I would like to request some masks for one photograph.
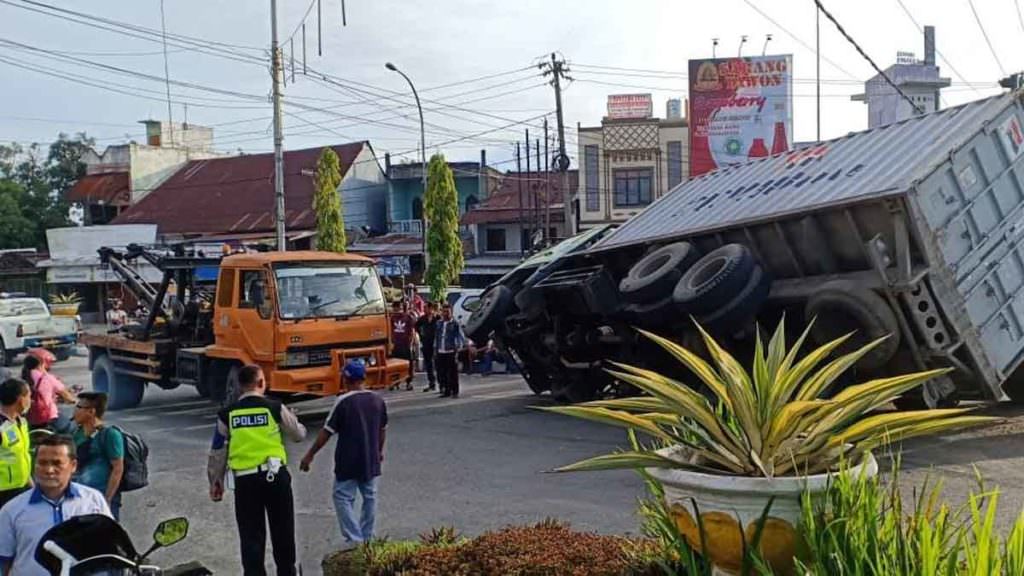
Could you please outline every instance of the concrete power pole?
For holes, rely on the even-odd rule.
[[[575,191],[570,191],[568,172],[570,161],[566,151],[561,92],[561,79],[565,77],[567,71],[564,60],[557,60],[556,55],[552,52],[549,67],[543,74],[552,74],[552,84],[555,90],[556,104],[556,112],[558,143],[558,154],[554,162],[554,168],[561,173],[561,186],[563,197],[565,221],[568,235],[572,237],[577,231],[573,204],[575,196]]]
[[[271,0],[271,20],[272,42],[271,46],[273,87],[272,91],[273,107],[274,153],[275,218],[276,245],[279,251],[286,251],[285,210],[284,177],[282,98],[283,86],[283,68],[282,55],[278,40],[277,15],[277,0]]]

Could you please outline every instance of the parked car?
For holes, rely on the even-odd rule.
[[[39,298],[26,297],[22,294],[2,293],[0,297],[0,363],[8,367],[18,355],[32,348],[40,347],[52,351],[59,361],[68,359],[77,343],[78,335],[80,331],[80,323],[75,317],[53,316],[44,301]]]
[[[448,287],[446,298],[446,302],[452,306],[454,319],[464,326],[469,318],[479,305],[479,299],[484,290],[473,288],[463,288],[458,286]],[[430,300],[430,291],[429,287],[417,287],[417,293],[426,300]]]

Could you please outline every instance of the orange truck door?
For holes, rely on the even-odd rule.
[[[243,347],[250,353],[256,362],[274,363],[274,309],[270,283],[266,271],[261,269],[243,269],[238,271],[238,305],[228,322],[229,330],[236,345]]]

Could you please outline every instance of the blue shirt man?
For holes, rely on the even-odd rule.
[[[49,572],[35,561],[34,555],[41,538],[50,528],[72,517],[90,514],[112,515],[103,494],[85,486],[71,482],[71,478],[77,467],[76,453],[73,441],[67,436],[55,435],[39,440],[34,469],[35,488],[10,500],[0,511],[0,572],[22,576],[49,576]]]
[[[308,472],[316,453],[326,444],[332,435],[337,435],[334,464],[335,480],[333,498],[340,527],[346,543],[353,544],[372,539],[374,531],[377,479],[380,475],[388,419],[385,401],[378,395],[365,389],[365,366],[357,361],[349,361],[342,371],[348,391],[339,396],[316,440],[302,460],[300,469]],[[357,491],[362,497],[361,517],[357,520],[354,508]]]

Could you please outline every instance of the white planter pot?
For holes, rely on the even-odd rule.
[[[742,564],[743,541],[750,543],[770,498],[775,497],[761,533],[760,548],[762,556],[773,568],[776,574],[790,574],[793,570],[793,559],[797,549],[797,528],[801,515],[801,496],[808,491],[813,498],[822,496],[834,475],[829,473],[807,476],[770,478],[717,475],[671,469],[646,469],[664,488],[666,501],[680,530],[692,548],[703,553],[694,501],[703,524],[708,557],[715,566],[717,574],[737,574]],[[847,475],[874,477],[878,470],[877,462],[869,453],[858,465],[850,467]],[[688,458],[688,449],[676,446],[660,452],[676,459]]]

